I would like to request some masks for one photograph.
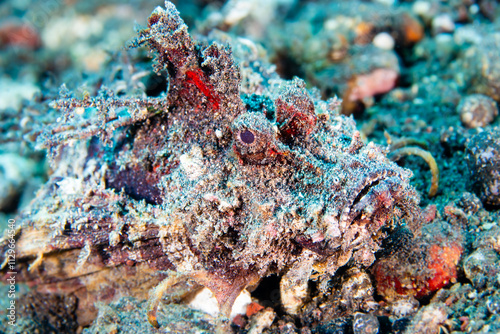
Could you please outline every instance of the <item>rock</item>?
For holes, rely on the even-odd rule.
[[[463,192],[457,202],[457,206],[459,207],[465,212],[469,214],[474,214],[480,210],[481,208],[482,210],[482,204],[480,200],[475,194],[467,192]]]
[[[440,303],[433,303],[424,307],[417,313],[409,326],[404,333],[407,334],[439,334],[441,331],[442,325],[448,318],[449,309],[444,303],[438,302]]]
[[[373,40],[373,44],[377,47],[384,50],[391,50],[394,48],[395,44],[394,38],[389,34],[385,32],[381,32],[375,36]]]
[[[260,312],[253,317],[251,322],[250,325],[250,330],[247,332],[250,334],[257,334],[262,333],[264,329],[269,328],[272,324],[276,315],[272,308],[266,308],[266,309]]]
[[[497,290],[495,293],[487,298],[486,305],[489,312],[493,314],[500,314],[500,294]]]
[[[481,201],[486,205],[496,206],[500,205],[500,131],[497,127],[490,130],[479,133],[471,138],[467,144],[466,149],[466,154],[465,158],[468,164],[472,184],[472,188],[476,194],[480,197]]]
[[[466,96],[462,99],[457,107],[457,111],[460,115],[460,118],[462,122],[466,127],[471,128],[484,127],[492,122],[498,114],[498,108],[496,102],[489,97],[481,94],[474,94]]]
[[[380,325],[377,317],[371,314],[357,313],[354,316],[353,330],[354,334],[375,334],[379,333],[379,329]]]
[[[201,311],[215,317],[219,314],[220,310],[216,299],[212,292],[207,288],[203,288],[190,300],[188,305],[193,309]],[[238,315],[242,315],[246,314],[246,310],[248,305],[252,303],[251,299],[250,294],[247,290],[243,290],[238,296],[235,301],[232,308],[230,318],[232,319]]]
[[[37,171],[37,166],[33,161],[19,156],[13,153],[0,154],[0,210],[13,210],[19,197],[23,192],[24,187]]]
[[[394,302],[390,304],[390,310],[393,315],[398,318],[401,318],[406,317],[412,315],[416,313],[420,305],[418,301],[414,298],[410,296],[407,297],[399,299]]]
[[[21,105],[23,100],[31,100],[34,96],[40,92],[40,90],[37,86],[30,82],[26,81],[24,82],[14,81],[6,77],[2,77],[0,80],[0,110],[10,108],[19,109]]]
[[[14,47],[21,48],[29,50],[35,50],[41,46],[41,42],[40,38],[39,33],[34,26],[28,23],[16,22],[14,21],[10,22],[6,21],[0,25],[0,47]]]
[[[374,292],[374,288],[371,281],[370,277],[367,273],[360,270],[356,268],[351,268],[347,274],[349,276],[345,280],[342,285],[341,292],[341,298],[340,302],[345,306],[350,307],[359,308],[362,302],[372,296]]]
[[[465,74],[470,86],[471,93],[481,93],[491,97],[496,101],[500,101],[500,57],[498,51],[500,44],[500,33],[496,32],[485,35],[477,44],[473,45],[464,52],[460,64],[459,64]]]
[[[405,236],[406,242],[388,256],[380,258],[374,266],[372,271],[377,287],[377,293],[389,302],[412,296],[418,299],[428,296],[432,293],[441,289],[447,285],[456,281],[457,277],[457,268],[463,249],[463,237],[461,229],[447,222],[437,221],[423,226],[417,237]]]
[[[497,280],[497,276],[500,272],[500,258],[495,251],[488,249],[480,248],[467,257],[464,263],[464,269],[466,277],[470,280],[477,289],[481,289],[495,284]]]
[[[454,31],[455,29],[455,25],[451,17],[447,14],[443,14],[436,16],[432,21],[432,29],[434,33],[434,34],[445,33],[450,33]]]

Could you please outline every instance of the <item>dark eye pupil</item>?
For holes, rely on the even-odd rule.
[[[251,144],[254,142],[255,138],[254,134],[250,131],[248,130],[246,130],[240,133],[240,138],[243,142],[247,144]]]

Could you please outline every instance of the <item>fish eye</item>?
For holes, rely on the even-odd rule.
[[[279,152],[276,131],[272,124],[263,113],[247,112],[237,117],[232,125],[232,131],[234,138],[234,151],[243,162],[254,164],[265,164],[276,159],[274,152]]]
[[[254,133],[249,130],[245,130],[241,132],[240,133],[239,135],[242,142],[249,145],[255,142],[255,137]]]

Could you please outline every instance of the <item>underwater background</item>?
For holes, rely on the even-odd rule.
[[[500,324],[500,52],[500,2],[492,0],[374,0],[370,1],[240,0],[217,1],[201,0],[155,1],[2,0],[0,4],[0,228],[4,232],[0,242],[0,333],[500,333]]]

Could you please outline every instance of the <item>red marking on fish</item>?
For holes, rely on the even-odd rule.
[[[188,79],[187,81],[192,83],[205,95],[209,102],[209,103],[213,109],[219,109],[219,98],[212,88],[207,85],[201,78],[202,77],[201,70],[195,71],[186,71],[186,75]]]

